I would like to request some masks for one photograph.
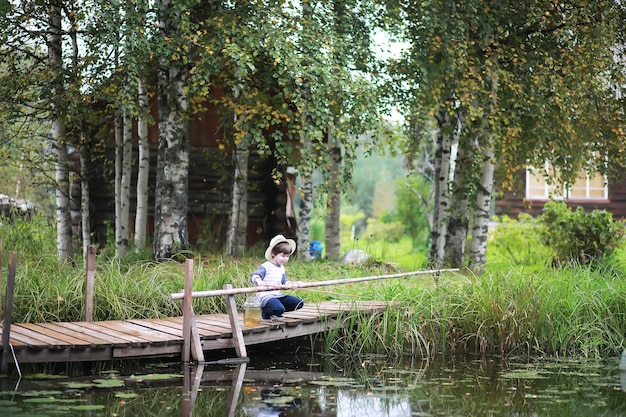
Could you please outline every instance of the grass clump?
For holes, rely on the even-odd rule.
[[[346,326],[319,336],[317,340],[325,351],[344,354],[430,355],[457,352],[493,353],[507,355],[610,356],[626,348],[626,285],[623,280],[626,251],[623,247],[617,249],[614,257],[592,265],[552,267],[543,248],[531,248],[535,235],[514,222],[507,222],[491,241],[486,274],[476,276],[468,272],[442,274],[437,283],[433,275],[425,275],[297,290],[296,294],[309,303],[329,300],[356,301],[373,300],[389,302],[390,306],[383,314],[344,313],[341,318]],[[0,225],[0,235],[12,237],[4,242],[4,247],[29,248],[18,255],[13,315],[13,322],[79,321],[83,319],[85,272],[82,262],[60,264],[46,239],[24,238],[28,241],[14,241],[22,236],[9,233]],[[101,254],[96,261],[94,312],[94,320],[153,318],[181,315],[181,302],[169,300],[169,294],[183,290],[185,265],[178,262],[157,263],[131,256],[127,259],[111,258]],[[419,253],[411,263],[398,262],[394,254],[412,253],[401,246],[360,241],[360,247],[372,255],[370,261],[360,265],[348,265],[326,260],[307,262],[294,258],[286,266],[291,280],[320,281],[419,270],[425,255]],[[220,289],[228,283],[237,288],[250,286],[249,275],[263,261],[262,252],[243,258],[195,253],[193,291]],[[194,299],[194,310],[198,315],[227,311],[222,297]],[[235,298],[240,308],[246,296],[240,295]],[[40,229],[41,237],[49,232]]]

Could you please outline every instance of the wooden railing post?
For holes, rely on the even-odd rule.
[[[2,341],[3,351],[0,366],[0,370],[3,374],[7,374],[8,362],[8,356],[10,348],[10,330],[12,318],[13,299],[17,259],[17,255],[15,252],[11,252],[9,256],[8,271],[7,280],[6,297],[4,317],[2,333]]]
[[[96,248],[93,244],[87,247],[86,266],[86,274],[85,297],[85,305],[84,320],[87,322],[93,322],[94,301],[95,271]]]
[[[192,293],[193,281],[193,259],[187,259],[185,265],[185,280],[183,298],[183,342],[182,359],[183,363],[190,363],[190,353],[197,362],[204,362],[204,356],[198,330],[196,325],[192,303],[193,297]]]
[[[191,319],[193,314],[192,309],[192,291],[193,273],[189,270],[193,271],[193,259],[187,259],[185,266],[185,273],[184,292],[182,308],[183,310],[183,342],[182,359],[183,363],[188,363],[190,360],[191,334]]]
[[[242,331],[241,326],[239,319],[235,300],[233,294],[229,294],[224,296],[225,297],[226,305],[230,322],[236,352],[239,358],[247,358],[247,353]],[[226,290],[232,290],[232,284],[227,284],[222,287]]]

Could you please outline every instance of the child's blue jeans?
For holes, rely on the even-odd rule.
[[[273,316],[282,316],[285,311],[293,311],[302,308],[304,304],[303,300],[297,297],[290,295],[285,295],[283,296],[269,299],[266,304],[262,308],[262,319],[269,319]]]

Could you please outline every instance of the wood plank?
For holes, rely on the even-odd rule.
[[[112,346],[112,343],[109,341],[100,337],[94,337],[90,335],[85,332],[75,330],[72,326],[68,326],[68,323],[62,323],[52,322],[50,323],[39,323],[38,326],[46,328],[51,331],[55,331],[59,333],[73,338],[78,339],[90,344],[91,347],[98,348],[103,348]]]
[[[21,326],[29,329],[36,332],[59,340],[65,345],[72,348],[85,348],[89,347],[93,344],[83,339],[77,338],[74,336],[52,329],[47,326],[40,324],[27,323],[23,323]]]
[[[128,322],[167,334],[171,335],[175,340],[178,339],[183,340],[182,333],[182,326],[176,326],[171,322],[166,321],[162,320],[152,319],[133,319]]]
[[[16,324],[11,326],[11,337],[21,341],[33,348],[40,349],[46,348],[55,349],[61,348],[68,345],[63,341],[29,329],[21,324]]]
[[[220,313],[218,314],[212,314],[206,317],[210,318],[209,319],[209,323],[212,325],[217,326],[226,330],[228,334],[232,334],[232,331],[230,325],[229,319],[227,314]]]
[[[97,349],[87,349],[40,349],[42,350],[26,349],[16,351],[16,355],[18,363],[37,363],[60,362],[79,362],[102,361],[109,361],[113,359],[111,348]],[[11,362],[14,362],[11,354]]]
[[[11,336],[13,335],[9,334],[10,337],[9,344],[13,346],[14,348],[20,346],[26,346],[26,344],[22,342],[17,340],[13,340]],[[0,348],[2,348],[2,347],[1,336],[0,339]],[[0,326],[0,337],[2,334],[2,329]]]
[[[15,348],[19,348],[42,349],[47,348],[46,344],[40,341],[37,343],[33,344],[33,338],[19,334],[11,331],[9,344]]]
[[[205,338],[214,339],[221,337],[232,337],[232,333],[229,328],[227,330],[220,326],[215,326],[207,322],[211,318],[208,316],[196,316],[196,325],[201,337]],[[181,333],[182,335],[182,318],[178,317],[172,317],[174,318],[165,319],[175,324],[180,325]]]
[[[111,347],[120,347],[129,345],[131,342],[126,338],[119,337],[115,332],[111,332],[109,329],[86,322],[63,322],[64,327],[80,332],[95,338],[105,340],[113,346]]]
[[[127,322],[119,320],[114,321],[98,322],[97,324],[116,331],[122,334],[134,337],[140,340],[144,340],[146,343],[157,344],[166,344],[170,342],[178,342],[169,335]]]
[[[121,359],[134,358],[148,358],[166,356],[174,356],[172,355],[180,356],[182,351],[182,343],[177,344],[172,344],[150,345],[117,348],[113,349],[113,358]]]

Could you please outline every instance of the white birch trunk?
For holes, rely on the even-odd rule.
[[[124,111],[122,130],[121,159],[120,167],[121,171],[119,175],[120,180],[119,193],[116,197],[119,202],[119,214],[116,218],[116,256],[120,256],[126,253],[129,247],[129,238],[130,230],[129,226],[130,218],[130,193],[132,160],[132,120],[128,113]]]
[[[310,251],[310,238],[311,215],[313,204],[313,185],[311,175],[311,170],[308,166],[304,166],[301,170],[301,177],[302,181],[300,194],[299,217],[297,225],[298,251],[298,258],[309,262],[312,259]],[[310,94],[310,83],[307,78],[302,84],[300,91],[302,102],[302,112],[305,125],[305,129],[301,133],[301,140],[302,144],[301,155],[301,159],[310,154],[311,142],[307,130],[312,128],[312,119],[308,105]],[[301,2],[303,19],[308,22],[312,17],[312,12],[309,1]],[[305,41],[301,46],[305,52],[303,56],[302,66],[309,66],[309,60],[306,51],[308,46]]]
[[[486,263],[486,252],[489,222],[491,213],[492,195],[494,183],[495,164],[494,163],[494,147],[492,134],[484,131],[485,139],[482,152],[483,158],[483,163],[481,173],[480,183],[477,191],[471,242],[469,265],[470,270],[480,273],[484,271]]]
[[[337,260],[340,256],[340,200],[341,194],[340,181],[340,177],[342,162],[341,145],[339,140],[334,134],[334,129],[330,128],[328,135],[328,142],[331,164],[327,179],[328,189],[325,236],[326,250],[326,258],[333,260]]]
[[[247,228],[247,205],[248,195],[247,191],[248,183],[248,155],[244,144],[234,145],[234,153],[233,157],[235,167],[232,192],[232,200],[231,213],[229,219],[229,225],[227,231],[227,253],[232,256],[240,257],[244,254],[246,246]]]
[[[65,134],[65,126],[62,120],[57,119],[52,122],[52,146],[55,151],[56,158],[55,169],[56,192],[55,193],[56,198],[57,224],[57,252],[60,260],[67,261],[73,257],[72,239],[70,196],[69,161],[67,148],[64,140]]]
[[[188,104],[184,89],[186,71],[175,62],[165,62],[159,71],[159,139],[157,161],[157,174],[155,192],[155,214],[154,257],[158,262],[170,259],[180,251],[185,250],[189,247],[187,224],[188,200],[189,151],[190,147],[188,122],[185,116],[188,109]]]
[[[445,255],[450,267],[459,268],[463,267],[465,262],[465,250],[469,224],[469,186],[470,172],[472,168],[471,155],[472,147],[461,141],[460,136],[463,126],[463,118],[461,114],[457,114],[457,125],[455,142],[458,144],[453,173],[453,186],[450,198],[451,199],[449,220],[447,226],[447,233]]]
[[[69,261],[73,255],[71,238],[72,234],[71,223],[70,190],[69,171],[68,172],[69,161],[65,138],[66,132],[65,123],[61,116],[61,108],[63,90],[62,67],[61,11],[59,6],[51,5],[49,9],[49,21],[50,33],[48,39],[48,54],[49,62],[54,78],[52,82],[52,103],[51,107],[52,123],[50,144],[55,153],[56,159],[55,166],[56,196],[57,255],[61,261]]]
[[[138,120],[138,171],[136,193],[136,206],[134,236],[134,245],[137,250],[141,250],[145,247],[147,240],[148,199],[148,187],[150,154],[148,138],[148,124],[144,116],[140,116]],[[147,113],[149,107],[147,92],[144,82],[140,78],[138,95],[139,103],[142,110],[141,114]]]
[[[450,201],[449,185],[450,178],[451,149],[453,141],[452,129],[447,107],[443,106],[439,110],[437,140],[435,158],[435,194],[433,212],[433,218],[431,235],[432,239],[430,252],[432,267],[439,268],[444,264],[445,248]]]
[[[302,176],[302,181],[300,194],[299,217],[297,233],[298,239],[298,258],[307,261],[311,260],[310,245],[310,237],[311,215],[313,203],[313,185],[310,174]]]

